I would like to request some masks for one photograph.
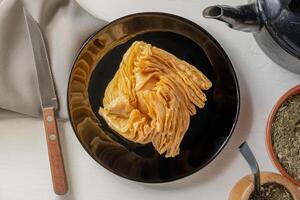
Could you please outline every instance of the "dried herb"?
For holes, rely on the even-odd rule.
[[[277,183],[266,183],[261,186],[261,200],[294,200],[292,196],[288,190],[283,186]],[[258,198],[252,193],[249,200],[257,200]]]
[[[274,151],[276,154],[279,161],[288,174],[296,180],[300,181],[300,95],[296,95],[289,98],[281,105],[276,114],[274,120],[272,124],[272,142]]]

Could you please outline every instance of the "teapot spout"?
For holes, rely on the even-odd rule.
[[[206,8],[203,12],[203,16],[206,18],[216,19],[224,22],[227,23],[230,28],[247,32],[258,32],[261,27],[260,19],[258,13],[257,8],[255,4],[250,4],[248,5],[247,5],[236,7],[223,6],[219,5],[213,6]]]

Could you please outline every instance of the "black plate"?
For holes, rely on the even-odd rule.
[[[216,157],[230,138],[236,123],[239,111],[239,88],[235,73],[229,60],[222,48],[207,32],[197,25],[187,20],[177,16],[159,13],[141,13],[124,17],[111,23],[89,38],[82,48],[74,64],[69,83],[68,98],[69,112],[72,125],[77,136],[81,143],[93,158],[103,166],[118,175],[132,180],[144,182],[166,182],[187,176],[204,167]],[[213,86],[210,90],[205,92],[208,100],[204,109],[199,109],[196,115],[191,118],[190,126],[182,141],[180,154],[174,158],[166,158],[158,154],[151,144],[146,145],[136,144],[125,139],[110,129],[104,120],[98,115],[98,110],[102,103],[105,88],[114,75],[118,68],[123,55],[134,41],[144,41],[167,51],[197,67],[212,81]]]

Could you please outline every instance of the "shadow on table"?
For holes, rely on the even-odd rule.
[[[24,115],[14,112],[2,109],[0,109],[0,121],[8,120],[12,119],[21,118],[28,118],[29,116]]]
[[[155,190],[174,190],[183,189],[189,187],[195,187],[212,181],[229,168],[231,163],[235,160],[239,153],[238,148],[243,141],[247,140],[249,132],[253,119],[252,103],[249,91],[245,77],[236,69],[240,86],[241,96],[241,107],[238,122],[232,137],[226,146],[216,159],[206,167],[193,175],[177,181],[169,183],[159,184],[141,184],[145,187]]]
[[[75,200],[74,196],[72,192],[73,191],[69,191],[66,195],[58,196],[60,195],[55,196],[54,200]]]

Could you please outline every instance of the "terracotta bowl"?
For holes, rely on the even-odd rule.
[[[239,180],[232,189],[229,195],[229,200],[249,200],[250,196],[254,190],[253,180],[253,176],[252,175],[248,175]],[[262,185],[268,183],[277,183],[283,186],[289,191],[292,196],[294,200],[299,200],[300,198],[300,192],[296,186],[286,178],[282,175],[270,172],[262,172],[261,175],[261,183]]]
[[[287,173],[278,160],[273,148],[271,136],[272,136],[272,123],[275,116],[279,108],[286,99],[297,94],[300,94],[300,85],[298,85],[289,90],[282,96],[280,98],[275,105],[272,110],[268,118],[266,129],[266,144],[268,151],[270,157],[272,161],[277,168],[280,172],[283,175],[299,187],[300,187],[300,182],[296,180],[291,176]]]

